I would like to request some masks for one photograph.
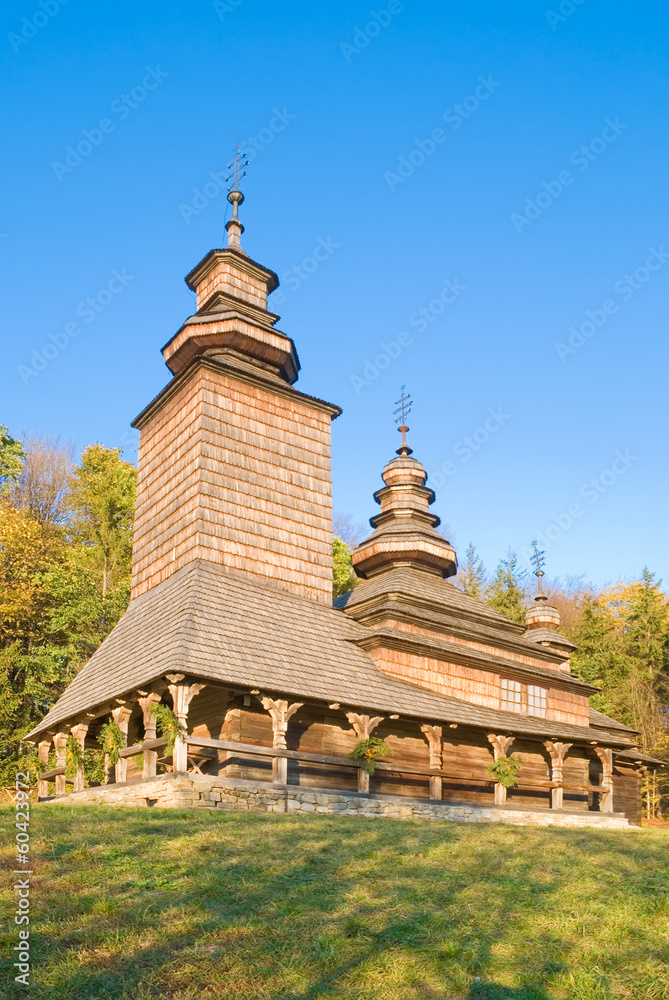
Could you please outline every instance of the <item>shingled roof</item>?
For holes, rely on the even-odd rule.
[[[593,735],[589,728],[493,710],[441,695],[382,673],[356,642],[369,630],[332,608],[235,573],[208,561],[196,560],[159,585],[132,601],[125,615],[40,724],[30,733],[31,738],[102,704],[175,671],[233,686],[255,687],[274,692],[325,701],[339,701],[342,705],[484,728],[495,731],[592,741]],[[628,740],[609,733],[599,740],[611,746],[629,747]]]
[[[335,600],[334,605],[356,620],[371,621],[368,609],[381,608],[396,613],[409,613],[413,610],[438,631],[465,636],[497,646],[502,657],[505,651],[543,661],[553,677],[565,660],[565,653],[541,645],[529,639],[524,626],[495,611],[490,605],[465,593],[452,583],[438,576],[409,567],[397,567],[359,582],[353,590]],[[562,636],[557,636],[565,647],[571,647],[571,643]]]

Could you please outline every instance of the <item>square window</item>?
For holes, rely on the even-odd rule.
[[[501,710],[518,713],[522,713],[522,690],[520,682],[502,678],[501,681]]]
[[[528,714],[540,717],[546,717],[547,705],[547,690],[541,687],[528,685]]]

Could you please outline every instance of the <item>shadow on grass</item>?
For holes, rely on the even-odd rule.
[[[402,1000],[555,1000],[549,992],[585,933],[582,912],[591,902],[593,876],[601,881],[602,906],[610,895],[618,906],[617,883],[632,902],[647,900],[650,871],[662,872],[664,845],[597,833],[482,827],[339,818],[81,808],[44,811],[37,848],[49,872],[39,886],[40,907],[50,922],[35,927],[36,964],[41,999],[185,997],[315,1000],[325,996],[343,1000],[354,995]],[[633,936],[619,940],[621,973],[645,956],[661,957],[653,926],[637,910]],[[498,986],[500,948],[511,957],[505,970],[525,987]],[[551,924],[552,915],[567,912],[568,920]]]
[[[549,995],[542,991],[531,987],[515,989],[494,984],[481,982],[473,984],[467,1000],[553,1000]]]

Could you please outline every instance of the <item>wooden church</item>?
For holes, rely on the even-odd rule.
[[[40,797],[86,802],[395,816],[543,824],[624,826],[641,823],[641,785],[659,764],[634,749],[635,732],[589,708],[594,688],[569,672],[570,642],[559,633],[560,617],[541,592],[528,612],[526,629],[464,593],[451,582],[457,571],[456,552],[436,529],[440,521],[430,510],[435,498],[402,430],[402,445],[383,469],[372,533],[352,554],[359,585],[332,605],[332,538],[330,426],[340,407],[295,389],[300,364],[293,341],[276,327],[279,317],[268,309],[268,297],[278,286],[277,274],[251,259],[241,246],[240,191],[234,187],[227,248],[210,251],[186,278],[197,308],[162,350],[172,380],[133,422],[140,431],[131,603],[122,619],[29,738],[40,746]],[[88,788],[82,765],[67,767],[68,738],[73,735],[80,748],[97,747],[100,728],[113,719],[125,743],[105,783]],[[182,725],[173,747],[156,730],[155,704],[169,705]],[[371,774],[352,753],[373,736],[388,748]],[[521,767],[509,788],[489,765],[512,758]],[[55,745],[55,768],[47,762]]]

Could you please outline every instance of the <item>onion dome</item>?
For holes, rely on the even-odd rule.
[[[457,571],[457,559],[454,550],[448,541],[435,530],[441,522],[439,517],[430,513],[429,507],[435,500],[435,493],[426,486],[427,474],[421,463],[412,457],[412,450],[406,442],[407,427],[404,423],[398,428],[402,435],[402,445],[397,451],[397,457],[388,462],[381,473],[385,486],[374,494],[374,498],[381,508],[381,512],[369,520],[375,531],[355,549],[352,556],[353,567],[358,576],[366,578],[399,566],[409,565],[448,577],[454,576]]]

